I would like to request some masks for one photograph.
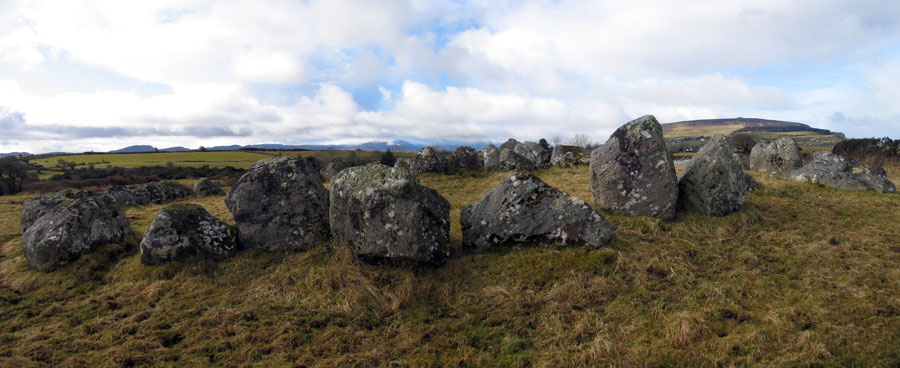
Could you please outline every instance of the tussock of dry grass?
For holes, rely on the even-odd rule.
[[[347,248],[332,243],[308,252],[278,253],[246,251],[227,261],[145,267],[139,263],[135,245],[161,205],[128,209],[134,234],[122,245],[108,245],[49,275],[30,270],[22,255],[18,225],[21,196],[2,197],[0,220],[0,366],[203,366],[493,366],[832,365],[883,366],[900,364],[900,244],[896,241],[900,219],[900,196],[845,192],[756,176],[764,187],[750,194],[745,209],[724,219],[688,215],[671,222],[606,215],[617,231],[613,243],[597,252],[576,248],[512,248],[478,254],[459,252],[441,269],[361,265]],[[423,175],[422,182],[441,191],[452,204],[453,240],[459,243],[459,207],[478,199],[508,174]],[[591,203],[586,166],[541,171],[537,175],[553,185]],[[232,222],[221,197],[190,198],[226,221]],[[897,168],[888,168],[893,181],[900,182]]]

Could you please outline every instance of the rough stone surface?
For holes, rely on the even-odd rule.
[[[193,188],[195,195],[201,196],[205,196],[224,195],[224,191],[221,186],[215,183],[208,178],[202,178],[195,183]]]
[[[324,187],[315,160],[297,159],[282,156],[262,160],[255,163],[237,182],[225,198],[225,203],[234,216],[239,232],[240,242],[244,248],[263,248],[271,250],[305,250],[318,245],[329,239],[330,233],[328,226],[328,192]]]
[[[491,143],[483,148],[483,154],[484,166],[485,170],[500,170],[500,150]]]
[[[159,212],[150,226],[146,231],[140,244],[141,262],[147,265],[157,265],[173,261],[185,261],[209,258],[216,259],[224,259],[235,255],[239,249],[237,229],[227,224],[208,213],[203,207],[195,204],[173,204],[164,208]]]
[[[560,244],[584,244],[595,248],[606,244],[613,236],[613,229],[604,217],[582,200],[568,195],[549,185],[528,173],[520,173],[511,176],[489,192],[477,202],[462,207],[461,220],[464,247],[482,249],[504,244],[536,241]]]
[[[743,170],[749,170],[751,169],[749,163],[749,156],[743,153],[734,152],[732,155],[735,161],[738,162],[742,169]]]
[[[21,223],[23,233],[39,218],[49,213],[53,213],[68,207],[77,200],[86,198],[92,196],[92,193],[86,191],[71,189],[66,189],[61,191],[53,193],[36,196],[25,200],[23,204]]]
[[[743,172],[738,162],[734,159],[728,142],[725,136],[720,134],[713,137],[697,152],[680,173],[678,183],[679,191],[678,202],[680,208],[686,211],[715,216],[724,216],[739,210],[743,205],[746,194],[753,179]]]
[[[648,115],[632,121],[619,128],[611,135],[606,144],[594,150],[591,155],[590,166],[590,183],[594,200],[605,208],[617,213],[634,216],[651,216],[667,220],[674,218],[678,193],[677,180],[673,164],[666,151],[662,129],[654,116]]]
[[[514,152],[529,160],[537,168],[544,168],[549,165],[551,156],[551,151],[547,148],[535,142],[523,142],[516,145],[513,149]]]
[[[896,193],[896,185],[888,180],[883,168],[876,166],[867,166],[847,157],[829,153],[823,153],[818,155],[807,165],[793,172],[790,177],[796,181],[808,181],[824,185],[828,187],[845,190],[874,190],[880,193]]]
[[[99,193],[91,193],[77,199],[63,198],[58,201],[46,201],[49,207],[39,211],[40,215],[32,221],[23,234],[22,241],[23,249],[27,262],[39,271],[50,272],[76,259],[82,254],[89,252],[94,245],[122,241],[123,237],[130,232],[129,224],[125,212],[115,199],[108,195]]]
[[[113,185],[104,192],[109,195],[115,199],[122,207],[132,207],[138,205],[137,200],[132,190],[125,186],[121,185]]]
[[[479,170],[481,166],[477,151],[473,148],[469,146],[462,146],[455,149],[455,151],[448,155],[447,158],[448,167],[449,171],[454,171],[458,169],[473,170]]]
[[[324,181],[329,181],[343,168],[335,162],[330,162],[324,166],[320,171],[320,173]]]
[[[118,185],[110,187],[106,192],[118,201],[123,207],[127,207],[145,205],[150,203],[161,204],[188,197],[195,193],[192,189],[176,181],[163,181],[159,182],[153,182],[144,184],[132,185],[125,187]]]
[[[536,169],[534,163],[526,158],[514,152],[512,149],[507,148],[501,150],[499,157],[500,169],[506,171],[531,171]]]
[[[507,149],[514,150],[515,148],[519,143],[518,141],[512,138],[510,138],[505,142],[500,145],[498,149],[502,152],[503,150]]]
[[[766,173],[773,177],[786,178],[790,177],[792,171],[800,168],[802,164],[799,148],[793,139],[786,137],[781,137],[772,142],[760,142],[755,145],[751,151],[748,161],[749,166],[751,170]]]
[[[583,154],[583,149],[578,146],[560,145],[556,145],[551,154],[550,165],[565,166],[574,163],[582,158]]]
[[[443,174],[448,173],[448,164],[446,159],[443,154],[432,147],[425,147],[418,153],[414,161],[410,165],[409,170],[412,175],[418,175],[426,172],[441,173]]]
[[[337,242],[348,244],[361,259],[368,261],[388,259],[438,265],[444,263],[449,255],[450,240],[449,236],[450,222],[449,217],[450,203],[436,191],[421,185],[406,170],[390,168],[377,163],[344,170],[335,179],[332,185],[330,217],[332,233]]]

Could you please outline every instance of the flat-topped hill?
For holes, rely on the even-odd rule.
[[[830,151],[835,144],[845,139],[844,134],[814,127],[801,123],[766,119],[737,117],[733,118],[694,120],[661,124],[667,143],[674,146],[676,152],[685,150],[689,152],[692,147],[702,145],[703,138],[709,137],[719,134],[734,136],[740,134],[745,134],[757,139],[773,139],[783,136],[789,136],[805,149],[816,151]]]

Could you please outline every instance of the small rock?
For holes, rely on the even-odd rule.
[[[565,145],[556,145],[551,153],[550,164],[558,166],[566,166],[573,163],[577,160],[581,159],[583,155],[583,151],[582,147]]]
[[[217,184],[212,181],[208,178],[202,178],[194,184],[194,191],[195,195],[202,196],[206,196],[225,195],[224,190]]]
[[[173,261],[184,261],[208,258],[217,259],[223,259],[231,257],[239,251],[237,229],[227,224],[208,213],[203,207],[195,204],[174,204],[166,207],[161,210],[145,233],[140,244],[141,262],[147,265],[157,265]]]
[[[832,188],[855,191],[860,190],[874,190],[879,193],[896,193],[896,185],[886,178],[886,173],[882,167],[864,165],[848,157],[829,153],[823,153],[818,155],[807,165],[793,172],[790,176],[796,181],[808,181],[821,184]]]

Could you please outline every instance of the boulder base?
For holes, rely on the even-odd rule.
[[[173,261],[184,261],[208,258],[217,259],[223,259],[231,257],[239,251],[237,230],[208,213],[203,207],[195,204],[174,204],[166,207],[159,212],[150,226],[145,233],[140,244],[141,262],[147,265],[157,265]]]

